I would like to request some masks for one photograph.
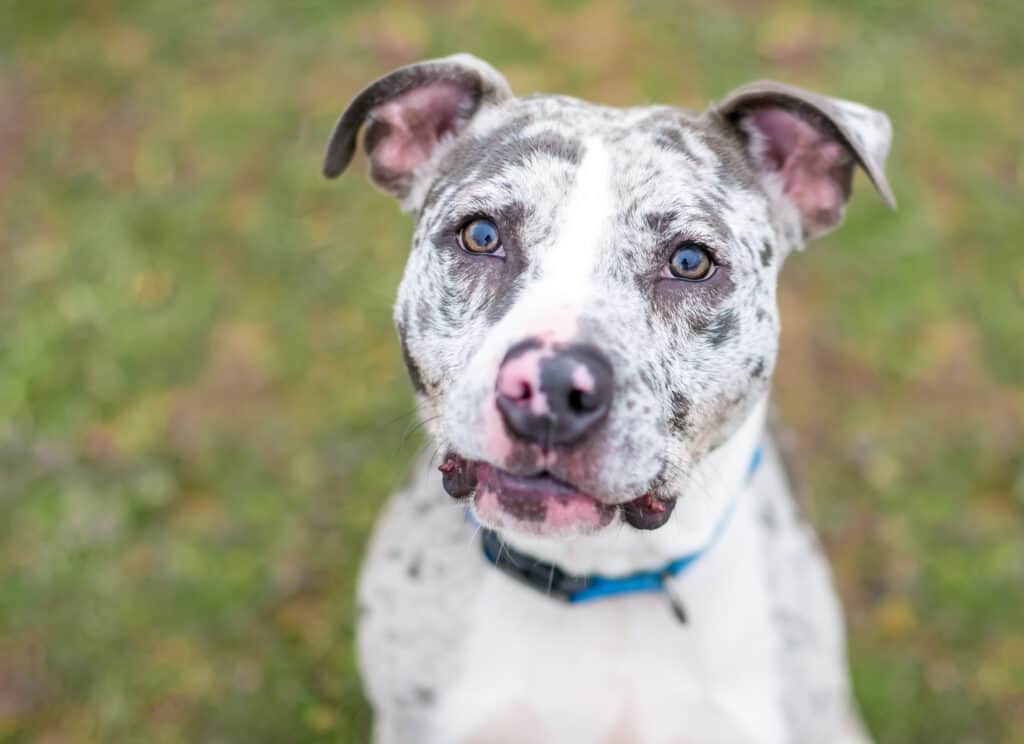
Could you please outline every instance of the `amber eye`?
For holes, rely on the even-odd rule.
[[[687,281],[696,282],[706,280],[714,273],[715,264],[706,248],[699,243],[687,241],[680,244],[673,253],[668,264],[668,270],[673,277]]]
[[[479,254],[495,254],[500,250],[501,244],[498,229],[490,220],[483,218],[477,218],[466,224],[460,232],[460,241],[463,248],[469,252]]]

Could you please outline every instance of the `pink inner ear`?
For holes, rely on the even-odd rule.
[[[373,109],[370,115],[371,125],[366,135],[367,149],[371,157],[373,177],[384,186],[406,186],[413,171],[429,159],[440,140],[448,133],[455,133],[465,125],[472,95],[463,87],[453,82],[438,81],[415,88]]]
[[[801,214],[806,232],[810,235],[818,234],[838,224],[844,206],[849,196],[854,161],[845,146],[829,132],[818,128],[791,111],[781,108],[762,108],[752,112],[747,120],[760,136],[757,154],[767,169],[778,172],[781,177],[785,194],[797,207]]]

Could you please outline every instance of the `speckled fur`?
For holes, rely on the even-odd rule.
[[[533,468],[539,453],[522,444],[502,453],[490,450],[485,432],[499,363],[509,348],[527,338],[546,335],[600,348],[615,368],[615,397],[606,423],[586,445],[551,466],[555,474],[608,502],[629,500],[648,491],[681,501],[668,525],[648,534],[622,527],[594,536],[556,542],[507,533],[506,540],[572,570],[620,573],[656,565],[705,539],[731,498],[741,500],[730,535],[701,569],[675,587],[694,606],[694,627],[679,627],[651,597],[571,609],[510,583],[483,563],[460,509],[447,502],[429,462],[420,462],[413,484],[392,501],[373,540],[361,589],[360,661],[377,717],[375,739],[384,742],[598,741],[585,731],[606,731],[607,741],[862,741],[848,695],[841,620],[824,561],[812,535],[795,513],[782,471],[770,450],[763,472],[747,487],[735,475],[762,434],[764,407],[778,346],[777,274],[785,257],[802,246],[806,229],[775,178],[758,167],[756,134],[734,119],[757,91],[738,90],[734,109],[724,105],[699,114],[665,106],[613,109],[562,96],[511,97],[503,80],[486,64],[461,54],[414,70],[417,83],[441,73],[451,80],[482,79],[474,110],[454,136],[447,136],[396,195],[417,220],[412,247],[394,312],[403,354],[436,445],[513,470]],[[594,697],[567,696],[560,721],[534,695],[539,680],[528,671],[501,671],[502,641],[486,629],[499,626],[516,639],[513,666],[533,663],[515,627],[541,649],[549,626],[583,670],[606,674],[590,655],[623,654],[610,668],[631,665],[629,639],[647,616],[652,634],[678,634],[678,663],[704,672],[672,681],[676,664],[636,652],[635,667],[646,675],[607,678],[623,708],[599,701],[607,687],[567,674]],[[842,134],[888,199],[882,166],[890,135],[885,117],[856,105],[816,96],[800,100]],[[659,276],[679,240],[696,239],[710,247],[721,268],[709,281],[693,285]],[[458,226],[480,214],[495,220],[507,252],[504,259],[467,254],[457,244]],[[750,644],[721,634],[734,614],[750,612]],[[651,717],[641,698],[685,713]],[[567,675],[549,660],[536,662],[544,680]],[[747,592],[729,606],[718,582]],[[399,72],[387,84],[390,96],[407,88]],[[370,87],[361,105],[383,98]],[[779,85],[772,95],[793,93]]]
[[[778,211],[741,155],[738,138],[725,135],[715,120],[664,107],[615,110],[555,95],[509,100],[472,124],[436,163],[437,176],[419,218],[406,274],[399,291],[396,314],[408,354],[422,378],[431,411],[442,416],[432,433],[470,457],[487,455],[478,451],[481,405],[492,389],[499,361],[512,343],[546,329],[543,316],[565,313],[578,318],[577,342],[598,345],[613,361],[620,382],[607,426],[579,464],[567,463],[565,475],[593,491],[635,496],[651,487],[672,489],[667,470],[684,470],[727,436],[765,391],[777,348],[775,273],[784,255],[796,247],[794,215]],[[577,168],[589,147],[604,147],[612,160],[615,213],[592,217],[606,223],[585,277],[589,296],[580,303],[564,303],[561,292],[529,293],[544,281],[545,261],[575,239],[558,229]],[[714,248],[723,268],[706,284],[686,285],[657,277],[676,243],[683,237],[701,239]],[[465,255],[453,242],[458,224],[477,213],[494,216],[510,249],[507,261]],[[765,267],[765,245],[772,256]]]

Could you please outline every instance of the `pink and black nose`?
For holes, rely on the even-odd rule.
[[[594,347],[583,345],[544,346],[539,340],[530,339],[514,346],[506,356],[499,370],[496,392],[496,402],[507,430],[512,437],[548,448],[578,444],[603,421],[610,407],[613,391],[612,367],[606,357]]]

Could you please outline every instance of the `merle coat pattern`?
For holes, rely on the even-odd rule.
[[[856,165],[863,168],[888,204],[893,200],[883,170],[891,129],[883,113],[769,81],[745,86],[700,114],[666,106],[615,109],[552,94],[516,98],[494,68],[467,54],[399,69],[368,87],[345,109],[329,145],[324,173],[337,177],[351,161],[361,126],[374,181],[417,219],[412,248],[394,311],[405,363],[437,450],[516,473],[548,472],[611,508],[611,524],[546,529],[544,513],[474,507],[478,521],[497,529],[506,542],[573,571],[614,575],[651,567],[704,542],[733,502],[738,505],[722,538],[696,568],[668,587],[684,599],[693,619],[681,626],[654,596],[630,597],[591,606],[568,607],[517,585],[485,564],[475,543],[475,528],[443,492],[433,462],[421,461],[410,486],[390,502],[372,542],[360,590],[360,659],[380,742],[742,742],[863,741],[848,687],[841,617],[816,540],[795,512],[774,448],[764,433],[764,410],[778,345],[777,274],[786,256],[840,223]],[[557,454],[507,435],[493,404],[496,376],[511,347],[533,337],[599,348],[614,369],[614,393],[606,419],[585,443]],[[682,240],[706,246],[717,268],[705,282],[681,282],[665,274],[666,263]],[[632,529],[613,508],[643,494],[677,507],[666,525],[650,532]],[[459,228],[478,216],[491,220],[502,237],[500,255],[473,255],[459,245]],[[743,482],[744,463],[761,440],[766,463],[749,485]]]

